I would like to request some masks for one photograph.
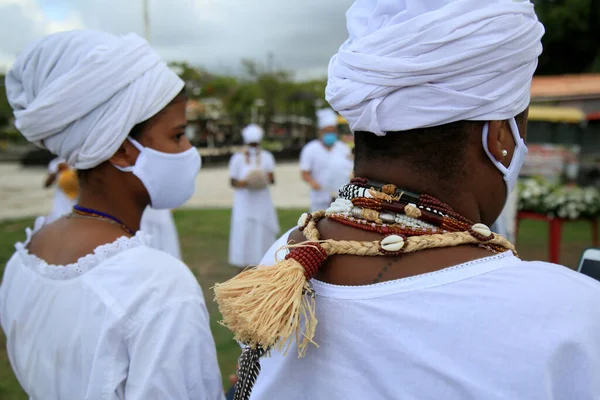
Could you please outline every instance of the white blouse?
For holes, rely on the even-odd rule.
[[[286,356],[276,351],[261,360],[262,369],[252,393],[252,400],[290,399],[297,400],[328,399],[361,400],[600,400],[600,284],[595,280],[561,266],[540,262],[525,262],[507,252],[433,272],[370,285],[358,286],[333,285],[312,279],[312,284],[316,294],[316,312],[318,323],[314,339],[319,347],[309,346],[305,358],[297,359],[295,344]],[[285,256],[289,231],[266,254],[260,265],[269,265]]]
[[[195,278],[185,264],[165,253],[148,247],[148,237],[141,233],[131,238],[122,237],[112,243],[98,247],[93,254],[83,257],[77,263],[64,266],[50,265],[28,252],[26,247],[31,237],[43,224],[43,219],[38,219],[34,232],[28,229],[26,243],[16,243],[16,251],[7,264],[0,290],[0,322],[7,337],[7,348],[11,364],[20,383],[32,399],[101,399],[105,400],[168,399],[223,399],[223,389],[207,312],[201,290]]]

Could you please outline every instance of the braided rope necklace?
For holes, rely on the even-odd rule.
[[[333,203],[328,212],[322,211],[311,214],[303,214],[298,221],[298,228],[308,240],[299,244],[286,246],[289,251],[284,260],[279,261],[273,266],[260,266],[248,269],[226,282],[215,285],[214,291],[223,319],[222,323],[232,331],[236,340],[246,345],[241,357],[235,400],[248,400],[260,368],[259,358],[273,349],[287,353],[295,339],[299,358],[305,355],[309,343],[316,344],[313,340],[317,323],[315,312],[315,297],[310,281],[329,257],[334,255],[375,256],[396,256],[428,249],[470,245],[482,246],[494,252],[511,251],[516,255],[515,247],[504,238],[491,232],[487,226],[473,223],[458,214],[449,206],[430,196],[409,194],[391,185],[382,185],[379,191],[374,188],[360,187],[370,183],[358,177],[340,191],[340,198],[350,203]],[[344,222],[360,229],[368,226],[375,229],[383,236],[381,240],[369,241],[322,240],[316,224],[325,218]],[[384,226],[383,219],[388,217],[381,210],[403,213],[408,217],[405,221],[417,220],[435,227],[397,223],[399,226]],[[359,222],[349,220],[358,216]]]

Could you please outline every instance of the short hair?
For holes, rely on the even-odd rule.
[[[389,132],[384,136],[378,136],[369,132],[355,132],[355,165],[357,169],[364,163],[389,163],[401,161],[404,165],[410,165],[423,176],[435,178],[441,181],[448,181],[462,175],[466,152],[471,134],[476,125],[482,125],[481,123],[466,121],[461,121],[429,128],[422,128],[398,132]]]
[[[476,134],[480,135],[484,126],[484,121],[459,121],[437,126],[397,132],[389,132],[384,136],[378,136],[369,132],[355,132],[355,168],[359,168],[364,163],[388,163],[401,161],[406,165],[410,165],[424,177],[438,180],[442,184],[453,184],[464,175],[464,170],[466,158],[466,151],[472,136]],[[527,114],[527,109],[515,117],[518,125],[522,124]]]

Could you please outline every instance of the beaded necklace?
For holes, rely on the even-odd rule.
[[[249,147],[246,147],[243,154],[244,154],[246,164],[249,165],[251,164],[251,158],[252,148],[248,146]],[[256,155],[255,162],[256,166],[260,167],[262,165],[261,162],[261,157],[262,153],[261,149],[258,147],[254,149],[256,149]]]
[[[303,357],[309,343],[313,343],[317,321],[315,311],[315,295],[310,282],[331,255],[375,256],[395,256],[435,248],[444,248],[463,245],[477,245],[496,253],[509,250],[516,254],[514,246],[504,238],[491,232],[487,226],[473,223],[456,212],[448,205],[428,195],[419,195],[401,190],[393,185],[376,184],[366,179],[356,178],[340,190],[340,196],[327,211],[319,211],[312,214],[303,214],[298,221],[298,228],[307,240],[301,243],[287,245],[289,253],[273,266],[260,266],[247,269],[229,281],[215,285],[214,291],[223,319],[222,323],[234,332],[235,339],[246,345],[241,356],[235,400],[248,400],[260,369],[259,358],[273,349],[287,352],[292,342],[296,341],[299,356]],[[322,240],[317,225],[324,217],[355,228],[380,234],[383,238],[373,241]]]
[[[96,210],[75,205],[73,208],[72,215],[79,217],[100,220],[105,221],[119,226],[122,230],[128,234],[133,236],[136,233],[120,220],[110,214],[99,211]]]
[[[407,191],[402,190],[391,184],[376,184],[364,178],[354,178],[351,182],[340,189],[340,196],[328,211],[327,217],[335,221],[354,228],[378,233],[383,235],[394,233],[410,236],[426,235],[438,232],[444,233],[470,231],[482,238],[488,237],[491,233],[488,227],[482,224],[473,222],[459,214],[449,205],[427,194],[418,195]],[[504,252],[504,248],[486,243],[480,243],[479,247],[484,248],[494,253]],[[436,227],[432,229],[430,226],[423,226],[423,222]],[[350,203],[354,206],[347,214]],[[388,225],[392,220],[398,223]],[[402,220],[401,214],[405,215]]]

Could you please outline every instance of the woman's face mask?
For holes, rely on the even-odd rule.
[[[133,145],[141,151],[134,166],[126,167],[114,166],[123,172],[131,172],[140,179],[148,192],[151,202],[151,207],[155,209],[170,209],[180,207],[191,198],[195,191],[196,177],[201,167],[201,158],[196,148],[192,147],[180,153],[165,153],[143,146],[133,138],[127,138]]]
[[[338,137],[337,133],[333,132],[326,132],[322,137],[322,141],[325,146],[329,147],[333,146],[338,139]]]

